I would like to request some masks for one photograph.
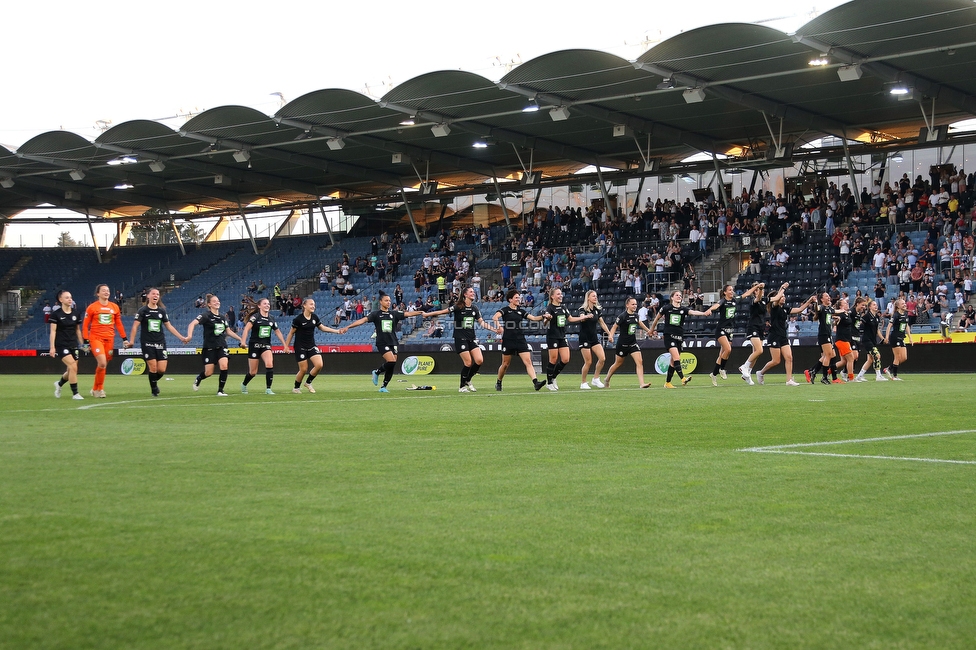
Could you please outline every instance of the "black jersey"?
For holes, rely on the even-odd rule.
[[[579,322],[579,341],[599,342],[599,321],[602,316],[602,309],[594,306],[591,311],[584,310],[581,306],[578,311],[578,316],[582,317],[588,314],[592,317]]]
[[[749,308],[749,318],[748,329],[751,331],[757,331],[762,332],[765,326],[766,317],[768,309],[768,300],[763,298],[759,299],[754,299]]]
[[[366,317],[367,321],[375,326],[376,340],[376,345],[378,349],[397,346],[398,342],[396,334],[396,325],[406,318],[404,312],[398,311],[392,311],[374,310]]]
[[[248,320],[251,326],[250,334],[248,344],[250,346],[256,345],[270,347],[271,343],[272,332],[278,329],[276,322],[269,317],[262,316],[260,313],[255,313]]]
[[[83,318],[83,314],[73,311],[69,314],[64,312],[59,306],[50,315],[49,322],[56,325],[55,336],[55,347],[61,349],[74,349],[79,347],[77,333],[77,328],[81,325]]]
[[[524,341],[524,332],[522,329],[522,322],[526,317],[528,312],[520,307],[514,309],[507,305],[498,310],[502,318],[502,324],[503,330],[502,339],[504,343],[515,343]]]
[[[903,342],[906,337],[908,324],[907,315],[901,313],[896,310],[893,315],[891,320],[893,339],[888,342]]]
[[[774,304],[769,307],[770,325],[768,336],[770,341],[781,340],[788,337],[787,323],[788,319],[788,309],[782,304]]]
[[[195,320],[203,326],[203,343],[202,347],[205,349],[221,349],[227,347],[226,338],[227,323],[222,315],[206,311],[198,316]]]
[[[684,337],[683,325],[688,315],[689,308],[681,306],[675,307],[669,302],[662,307],[659,312],[664,325],[664,334],[671,336]]]
[[[315,333],[321,323],[317,314],[313,313],[310,317],[306,318],[302,312],[293,319],[292,326],[296,330],[294,347],[296,350],[310,350],[316,348],[315,337]]]
[[[861,340],[863,344],[869,348],[876,347],[878,343],[880,322],[880,316],[869,311],[863,315],[861,322]]]
[[[475,324],[483,318],[478,307],[474,304],[467,308],[462,302],[454,305],[449,309],[449,314],[453,316],[454,322],[454,332],[455,338],[462,338],[468,340],[475,340]]]
[[[850,343],[852,341],[853,331],[853,321],[849,312],[840,312],[836,314],[835,322],[836,328],[836,340]]]
[[[141,323],[140,330],[140,339],[142,344],[165,345],[165,336],[163,332],[163,324],[170,322],[166,312],[162,307],[152,308],[144,304],[138,311],[134,318],[135,321]]]
[[[718,312],[719,318],[717,326],[717,332],[725,331],[730,332],[734,329],[734,325],[738,304],[742,298],[735,297],[731,300],[721,299],[719,303]]]
[[[851,339],[853,342],[860,343],[862,339],[863,322],[864,316],[867,312],[867,311],[859,313],[855,312],[851,314],[852,324],[852,328]]]
[[[566,336],[565,328],[569,323],[570,311],[563,305],[557,305],[550,304],[546,309],[546,313],[550,315],[549,328],[547,332],[547,339],[556,340],[565,340]]]
[[[625,311],[617,317],[615,324],[619,333],[619,338],[617,344],[618,347],[637,345],[636,333],[639,326],[638,323],[639,319],[636,313],[631,314]]]
[[[826,307],[822,305],[817,305],[815,312],[815,316],[818,323],[818,341],[829,342],[832,335],[832,318],[835,311],[830,307]]]

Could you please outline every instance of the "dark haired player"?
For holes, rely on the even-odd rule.
[[[737,309],[740,302],[760,289],[763,285],[757,283],[740,296],[736,296],[732,285],[725,285],[722,290],[720,301],[711,307],[712,311],[717,311],[719,315],[715,336],[719,349],[719,353],[713,370],[709,376],[713,385],[717,387],[717,377],[721,376],[722,380],[727,379],[725,367],[731,354],[731,342],[734,329]]]
[[[248,371],[242,383],[241,392],[247,395],[249,382],[256,376],[259,365],[259,360],[264,363],[265,367],[266,388],[265,393],[269,395],[275,394],[272,390],[274,373],[273,366],[273,357],[271,337],[273,332],[277,335],[283,346],[285,346],[285,340],[276,322],[270,318],[270,300],[262,297],[257,304],[257,311],[249,317],[242,331],[241,338],[248,340]]]
[[[195,379],[193,386],[193,391],[198,391],[202,381],[213,374],[215,367],[220,370],[217,396],[223,397],[228,395],[224,392],[228,369],[228,352],[226,339],[227,335],[235,339],[243,346],[243,341],[236,333],[229,329],[227,322],[220,312],[220,302],[217,296],[208,294],[206,301],[207,310],[202,313],[190,322],[185,339],[191,341],[195,325],[200,324],[203,328],[203,338],[202,353],[204,365],[204,369]]]
[[[882,374],[881,357],[877,347],[880,335],[881,319],[877,301],[868,298],[867,308],[861,317],[861,346],[865,351],[867,355],[865,362],[857,376],[855,381],[865,381],[864,376],[869,366],[873,366],[876,376],[876,381],[885,381],[889,380]]]
[[[377,351],[381,353],[383,362],[380,367],[371,371],[372,379],[374,386],[379,384],[379,377],[382,372],[384,379],[379,389],[380,393],[389,393],[388,385],[394,375],[398,353],[398,341],[396,333],[397,325],[406,318],[425,315],[424,311],[412,310],[406,312],[391,310],[391,296],[380,290],[379,295],[379,309],[371,311],[368,315],[353,322],[340,330],[340,334],[345,334],[348,330],[368,323],[374,324],[375,330]]]
[[[186,342],[183,336],[170,322],[164,305],[160,300],[160,293],[158,289],[152,288],[146,293],[146,304],[140,308],[134,318],[130,334],[130,340],[134,342],[138,331],[140,335],[142,356],[146,363],[151,393],[154,397],[160,394],[158,383],[165,373],[168,363],[168,357],[165,336],[163,332],[163,326],[182,342]]]
[[[53,358],[60,358],[66,367],[66,370],[59,380],[54,383],[54,397],[60,398],[63,385],[69,383],[72,393],[72,400],[84,400],[78,392],[77,383],[77,373],[79,353],[79,349],[84,343],[79,327],[84,317],[72,310],[72,297],[69,291],[62,291],[58,293],[57,300],[59,304],[50,315],[50,346],[49,355]]]
[[[907,348],[905,344],[906,336],[909,344],[913,344],[907,313],[906,302],[903,298],[899,298],[895,301],[893,315],[887,326],[884,339],[886,343],[890,343],[893,355],[893,363],[884,371],[888,378],[895,381],[902,381],[898,376],[899,366],[904,364],[907,360]]]
[[[612,377],[623,364],[625,358],[630,357],[634,360],[639,387],[643,389],[651,386],[650,382],[645,383],[641,349],[637,342],[636,334],[638,327],[651,334],[651,330],[637,316],[637,302],[635,298],[631,297],[626,300],[624,312],[619,315],[610,329],[608,339],[611,343],[616,333],[620,331],[620,337],[617,342],[614,362],[608,370],[604,384],[608,389]]]
[[[298,371],[295,377],[295,383],[292,393],[301,393],[302,379],[307,374],[304,386],[310,393],[316,393],[312,382],[323,367],[322,355],[315,342],[315,334],[316,330],[338,334],[342,334],[341,330],[328,327],[323,323],[314,311],[316,302],[311,298],[306,298],[302,303],[302,312],[295,317],[285,343],[286,351],[295,337],[294,353],[298,366]],[[309,362],[313,366],[309,370]]]
[[[547,373],[547,388],[551,391],[559,391],[555,379],[570,360],[570,352],[566,336],[565,328],[569,324],[591,319],[595,316],[590,312],[578,317],[573,317],[568,310],[562,303],[563,293],[561,289],[555,287],[550,294],[550,302],[543,315],[544,320],[548,325],[546,340],[548,352],[549,366]]]
[[[542,321],[544,317],[531,314],[521,307],[521,294],[515,289],[510,289],[505,296],[509,304],[501,308],[494,314],[493,319],[499,329],[495,330],[502,335],[501,349],[502,353],[502,361],[498,371],[495,389],[501,392],[503,379],[510,365],[513,356],[518,355],[523,363],[536,391],[540,390],[547,383],[537,378],[531,358],[531,351],[526,341],[522,325],[522,320]]]
[[[663,335],[665,349],[669,352],[672,362],[668,369],[665,387],[671,389],[676,387],[670,382],[674,374],[678,374],[683,386],[690,382],[691,377],[684,377],[681,367],[680,352],[684,337],[683,324],[688,316],[707,316],[711,314],[712,308],[704,312],[690,309],[681,305],[682,293],[679,289],[671,293],[669,302],[662,306],[652,323],[650,330],[654,331],[659,320],[663,320],[664,326]]]
[[[475,324],[479,325],[485,329],[492,329],[484,320],[479,308],[475,304],[475,290],[471,287],[467,287],[462,290],[461,297],[457,302],[448,308],[428,313],[432,316],[444,314],[452,314],[454,321],[454,333],[455,347],[463,363],[463,367],[461,371],[459,392],[463,393],[472,392],[477,392],[471,381],[480,368],[483,362],[483,355],[478,341],[475,335]]]

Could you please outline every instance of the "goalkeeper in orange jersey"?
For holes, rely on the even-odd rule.
[[[93,397],[105,398],[104,383],[107,366],[112,357],[116,330],[121,335],[124,347],[129,348],[131,344],[126,336],[119,306],[108,300],[111,294],[109,286],[105,284],[98,284],[95,290],[97,300],[87,307],[82,328],[83,336],[97,362],[93,387],[90,393]]]

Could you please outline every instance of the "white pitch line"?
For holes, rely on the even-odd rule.
[[[972,433],[976,433],[976,429],[960,430],[868,438],[851,439],[839,441],[829,441],[806,443],[799,443],[739,449],[743,452],[796,455],[827,457],[868,459],[891,460],[968,465],[976,465],[976,461],[911,457],[852,454],[844,454],[824,452],[800,451],[790,451],[800,448],[820,447],[847,444],[860,444],[877,442],[916,439]]]
[[[970,430],[960,430],[937,432],[868,438],[851,439],[838,441],[828,441],[767,446],[755,447],[743,449],[739,451],[756,452],[772,450],[847,444],[854,444],[885,441],[911,439],[942,436],[963,434],[968,433],[976,433],[976,429]]]
[[[894,460],[923,462],[976,465],[976,461],[907,457],[851,454],[843,454],[820,452],[806,452],[779,450],[765,450],[754,449],[741,451],[752,451],[758,453],[796,455],[828,457],[867,459]]]

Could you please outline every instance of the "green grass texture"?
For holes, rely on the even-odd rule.
[[[161,382],[162,396],[151,398],[146,377],[108,376],[106,400],[88,397],[89,377],[82,378],[84,402],[52,397],[54,376],[0,376],[0,648],[972,648],[976,643],[976,448],[971,376],[904,374],[904,381],[786,387],[782,375],[770,375],[765,386],[746,386],[734,371],[717,389],[700,373],[687,387],[638,389],[633,375],[616,376],[611,389],[580,392],[576,376],[562,375],[560,392],[536,391],[515,367],[498,394],[490,368],[473,380],[478,393],[458,394],[456,376],[428,376],[436,391],[407,392],[415,378],[393,380],[390,395],[378,395],[368,376],[320,376],[316,394],[291,394],[291,376],[276,376],[275,396],[265,395],[262,374],[242,396],[238,376],[228,382],[229,397],[217,398],[215,377],[193,393],[190,375]]]

